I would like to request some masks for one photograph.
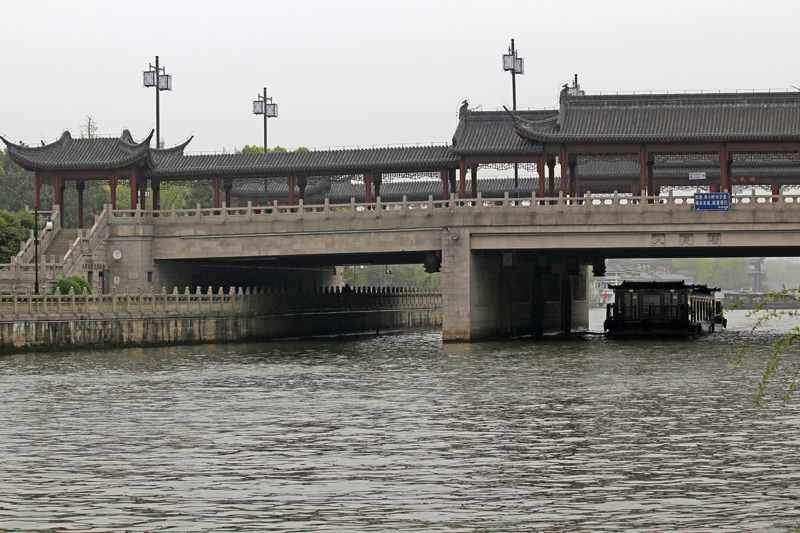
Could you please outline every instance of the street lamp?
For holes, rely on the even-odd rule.
[[[504,71],[510,71],[512,76],[512,84],[513,110],[516,110],[516,85],[515,78],[517,74],[524,75],[524,59],[517,57],[517,53],[515,49],[514,39],[511,39],[511,45],[509,49],[509,53],[503,55],[503,67]],[[519,197],[518,164],[514,163],[514,182],[516,195],[518,199]]]
[[[273,117],[278,118],[278,105],[272,102],[272,97],[267,98],[267,89],[263,88],[263,96],[258,94],[258,99],[253,102],[253,114],[264,116],[263,124],[264,132],[264,153],[266,154],[268,150],[267,135],[267,119]],[[268,204],[267,179],[265,176],[264,181],[264,192],[265,206],[269,205]]]
[[[258,99],[253,102],[253,114],[264,116],[264,151],[266,154],[268,149],[267,140],[267,118],[278,117],[278,105],[272,102],[272,97],[267,97],[267,89],[263,88],[263,96],[258,94]]]
[[[160,115],[159,92],[166,90],[172,90],[172,86],[171,75],[166,75],[164,67],[159,67],[159,57],[155,56],[155,66],[149,65],[149,70],[143,72],[143,83],[144,87],[156,87],[156,148],[160,147],[161,138],[160,133]]]

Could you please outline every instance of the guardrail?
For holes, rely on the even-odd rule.
[[[440,308],[442,304],[441,288],[358,287],[351,291],[344,291],[339,288],[324,288],[317,291],[295,291],[267,288],[230,288],[226,294],[221,287],[215,294],[210,287],[204,294],[198,287],[193,294],[187,287],[181,294],[176,287],[171,294],[164,289],[159,293],[147,292],[96,294],[75,294],[71,288],[69,294],[34,294],[29,291],[0,295],[0,321],[21,320],[84,319],[114,316],[129,317],[232,315],[241,314],[279,314],[305,312],[329,312],[358,310]]]
[[[431,195],[426,201],[408,201],[406,197],[399,201],[384,201],[378,197],[375,202],[357,203],[354,198],[348,204],[330,204],[327,199],[321,204],[305,204],[301,201],[295,205],[253,206],[250,201],[246,207],[203,208],[199,204],[193,209],[173,209],[154,211],[137,209],[127,210],[114,210],[110,215],[109,224],[187,225],[209,223],[225,223],[382,218],[408,218],[458,214],[554,214],[571,213],[692,211],[694,202],[691,196],[673,195],[671,190],[668,195],[660,196],[613,194],[593,195],[590,191],[580,197],[565,197],[560,192],[558,197],[537,197],[515,198],[506,193],[503,198],[483,198],[479,192],[475,199],[457,199],[454,194],[447,200],[435,199]],[[777,195],[757,195],[754,190],[751,194],[731,195],[731,210],[795,210],[800,211],[800,193],[790,194],[782,191]]]

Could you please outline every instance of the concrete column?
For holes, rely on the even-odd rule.
[[[472,340],[471,331],[471,285],[470,281],[471,257],[469,227],[445,229],[442,233],[442,329],[443,341],[447,342]]]
[[[78,228],[83,230],[84,226],[84,198],[85,182],[81,181],[76,183],[76,187],[78,195]]]

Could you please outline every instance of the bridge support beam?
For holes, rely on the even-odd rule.
[[[442,232],[442,333],[444,342],[467,342],[526,335],[541,336],[547,333],[563,333],[588,328],[587,269],[577,258],[551,257],[520,251],[472,249],[470,244],[472,227],[452,227]]]

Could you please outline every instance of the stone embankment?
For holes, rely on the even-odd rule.
[[[425,288],[376,288],[360,287],[350,292],[327,288],[314,292],[231,288],[228,292],[196,291],[149,293],[73,294],[36,295],[29,292],[18,294],[5,294],[0,297],[0,352],[21,351],[30,349],[219,342],[352,334],[370,334],[441,328],[441,290]]]

